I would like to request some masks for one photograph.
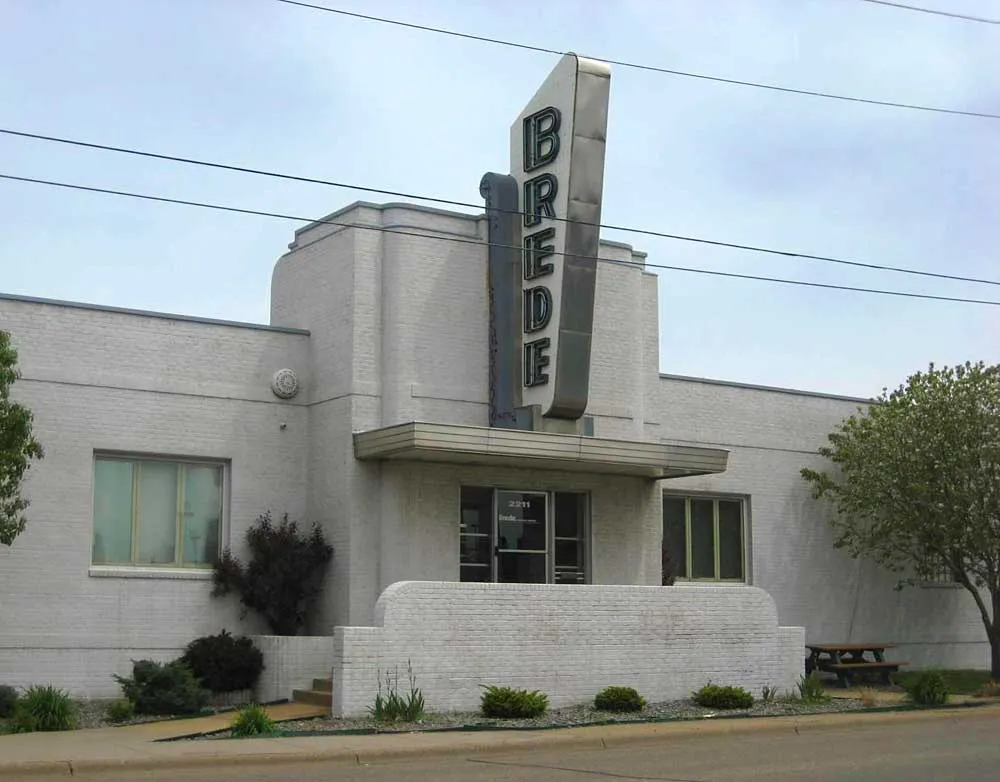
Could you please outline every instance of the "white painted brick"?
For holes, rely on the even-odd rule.
[[[750,496],[752,581],[773,596],[783,623],[805,626],[808,642],[887,642],[900,646],[887,653],[888,658],[910,662],[914,666],[989,668],[989,648],[974,600],[964,589],[951,587],[912,587],[895,591],[896,576],[870,562],[854,560],[834,547],[829,505],[815,502],[799,472],[803,467],[826,468],[830,465],[816,453],[839,422],[858,411],[859,401],[668,377],[660,379],[660,438],[673,442],[715,444],[732,450],[725,474],[667,481],[663,488],[673,491],[731,492]]]
[[[255,696],[258,702],[265,703],[283,699],[291,699],[294,689],[311,689],[312,679],[328,679],[331,674],[331,662],[333,658],[334,642],[332,636],[293,636],[255,635],[251,639],[262,652],[264,667],[255,689]]]
[[[374,627],[337,627],[335,633],[333,714],[363,715],[374,700],[378,678],[398,672],[400,690],[408,689],[407,668],[411,666],[431,711],[477,710],[484,685],[500,685],[543,690],[554,707],[591,701],[598,691],[608,685],[634,686],[650,701],[679,699],[708,682],[743,686],[758,696],[765,684],[790,692],[801,674],[805,655],[802,628],[779,628],[774,603],[763,590],[747,586],[686,585],[673,587],[479,584],[432,582],[399,582],[386,589],[377,603]]]
[[[227,541],[242,553],[245,529],[266,509],[300,518],[305,511],[307,409],[296,400],[279,402],[270,391],[271,374],[281,367],[293,367],[308,385],[307,336],[17,301],[0,301],[0,327],[12,333],[24,376],[15,386],[15,397],[26,402],[34,412],[36,433],[47,454],[29,470],[24,490],[31,501],[28,527],[12,546],[0,548],[0,683],[21,686],[47,682],[82,695],[110,697],[121,693],[111,674],[130,674],[132,658],[172,659],[195,637],[225,629],[238,633],[260,629],[252,617],[240,623],[235,600],[210,598],[210,579],[100,578],[88,576],[91,557],[93,458],[95,448],[231,460],[231,498]]]
[[[115,694],[111,673],[128,671],[130,657],[170,658],[194,637],[221,630],[261,632],[260,623],[238,621],[235,601],[212,600],[208,580],[117,579],[89,577],[93,450],[102,449],[227,459],[232,463],[229,541],[237,544],[256,515],[267,509],[321,524],[336,552],[310,633],[370,625],[381,590],[398,581],[458,579],[458,496],[462,484],[591,492],[594,584],[658,585],[662,489],[735,493],[748,497],[751,580],[773,597],[782,625],[804,626],[807,641],[876,640],[901,643],[897,656],[915,663],[985,667],[988,658],[983,629],[969,595],[955,588],[894,590],[892,576],[833,549],[826,508],[812,501],[798,470],[823,463],[815,454],[830,430],[857,406],[848,400],[659,376],[659,324],[656,277],[641,268],[644,256],[621,245],[603,242],[600,255],[641,266],[599,264],[590,410],[598,436],[715,445],[731,449],[730,467],[724,475],[661,482],[473,466],[359,462],[353,458],[352,433],[410,420],[486,425],[488,418],[486,248],[440,240],[442,236],[478,241],[486,236],[482,218],[397,205],[355,204],[330,219],[424,235],[406,236],[320,225],[304,227],[274,270],[271,292],[271,323],[310,330],[310,335],[0,299],[0,327],[12,332],[25,372],[14,393],[32,407],[47,458],[29,471],[30,527],[12,548],[0,547],[0,683],[52,682],[84,695]],[[303,390],[290,402],[277,401],[269,389],[271,374],[285,365],[298,371]],[[690,325],[665,322],[665,334]]]

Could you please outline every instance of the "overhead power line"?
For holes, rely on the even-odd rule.
[[[408,236],[421,239],[472,245],[480,247],[494,247],[522,251],[523,247],[452,236],[438,236],[421,231],[410,231],[387,227],[325,219],[316,219],[282,213],[132,192],[0,173],[0,179],[72,190],[118,196],[154,202],[187,206],[225,212],[266,217],[304,223],[370,231],[399,236]],[[619,260],[597,256],[577,256],[587,260],[614,265],[657,269],[745,280],[751,280],[821,289],[863,293],[908,298],[993,306],[1000,306],[1000,301],[944,296],[893,290],[867,288],[745,274],[654,263]],[[553,255],[569,255],[564,252],[554,252]]]
[[[996,25],[1000,25],[1000,19],[989,18],[916,6],[906,4],[887,0],[861,0],[864,2],[906,10],[956,19],[966,21]]]
[[[483,210],[483,203],[479,204],[349,183],[295,175],[147,151],[8,129],[0,127],[0,134],[97,150],[106,151],[266,177],[424,201],[438,204]],[[612,230],[673,240],[810,261],[822,262],[859,268],[970,283],[1000,286],[1000,280],[995,280],[942,273],[784,250],[669,233],[647,229],[553,217],[555,221],[587,225]],[[506,213],[520,215],[525,214],[517,210],[497,210]]]
[[[1000,114],[955,109],[866,98],[811,90],[799,89],[771,84],[727,78],[614,59],[593,55],[581,55],[613,65],[646,71],[733,85],[750,87],[784,93],[928,112],[991,119],[1000,119]],[[353,12],[298,0],[275,0],[280,3],[324,12],[427,32],[524,50],[559,55],[568,53],[556,49],[472,34],[394,19]]]

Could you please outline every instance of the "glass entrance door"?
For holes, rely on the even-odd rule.
[[[546,583],[548,579],[548,495],[543,492],[496,491],[496,544],[497,566],[496,581],[504,583]]]
[[[460,560],[460,581],[472,582],[585,584],[589,582],[590,508],[588,494],[576,492],[517,491],[477,486],[462,486],[461,491],[461,512],[459,530]]]

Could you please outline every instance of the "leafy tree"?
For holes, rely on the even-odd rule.
[[[17,353],[12,344],[9,333],[0,330],[0,543],[9,546],[26,527],[25,511],[30,503],[21,495],[22,481],[32,459],[42,459],[43,449],[33,435],[32,428],[33,415],[28,408],[11,400],[10,395],[12,386],[19,377]]]
[[[320,526],[314,525],[309,533],[299,533],[297,522],[289,520],[286,513],[276,525],[268,512],[259,517],[246,533],[251,556],[246,566],[227,548],[215,565],[213,576],[213,596],[225,595],[233,591],[238,592],[243,606],[241,617],[252,609],[263,617],[273,634],[295,636],[305,624],[307,614],[320,591],[334,549],[327,544]]]
[[[852,557],[865,556],[902,575],[897,588],[946,573],[973,595],[991,646],[992,677],[1000,679],[1000,366],[967,363],[961,366],[917,372],[891,394],[884,391],[871,406],[842,422],[821,451],[837,468],[830,472],[802,469],[801,474],[812,486],[815,496],[831,499],[837,512],[833,520],[837,547],[845,549]]]

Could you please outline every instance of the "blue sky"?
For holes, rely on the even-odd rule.
[[[0,126],[477,203],[481,173],[508,170],[508,128],[558,57],[434,35],[258,0],[0,0]],[[999,280],[1000,121],[931,114],[789,95],[614,67],[603,219],[604,223]],[[741,79],[890,100],[1000,113],[1000,29],[846,0],[623,0],[616,2],[442,0],[323,0],[327,5],[587,54]],[[895,385],[929,362],[1000,361],[1000,307],[899,299],[660,271],[661,371],[864,396]],[[0,291],[238,320],[267,321],[270,268],[291,239],[294,224],[0,181]],[[366,194],[0,137],[0,172],[320,217]],[[650,262],[1000,301],[1000,287],[930,280],[607,231],[602,235],[647,250]],[[926,0],[925,5],[1000,17],[997,2]]]

